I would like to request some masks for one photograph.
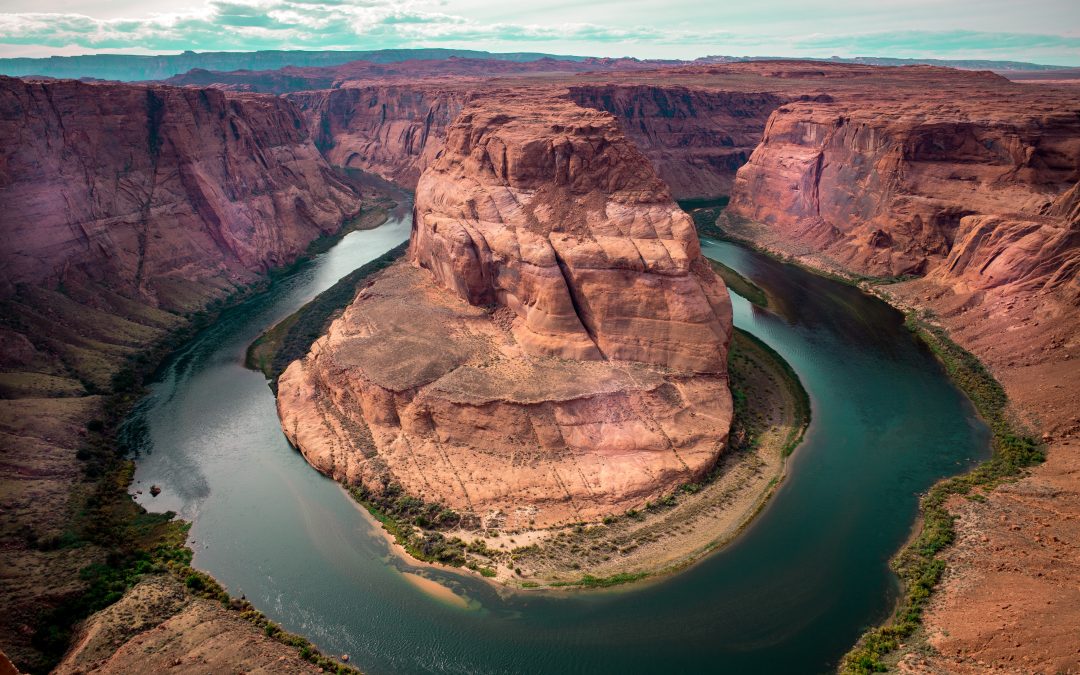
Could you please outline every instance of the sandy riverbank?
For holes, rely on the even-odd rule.
[[[453,568],[504,587],[523,588],[603,587],[653,577],[679,570],[732,540],[758,513],[783,479],[787,456],[800,440],[807,423],[808,408],[801,385],[776,353],[747,334],[737,331],[729,357],[732,388],[745,396],[737,407],[730,445],[708,481],[686,486],[663,502],[598,523],[542,530],[496,531],[452,531],[444,534],[465,540],[467,567]],[[434,584],[460,602],[462,598],[431,579],[410,580],[427,592]],[[395,541],[390,549],[411,564],[432,565],[414,559]]]

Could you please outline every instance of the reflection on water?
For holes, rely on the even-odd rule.
[[[903,327],[900,314],[858,291],[726,243],[703,241],[703,251],[745,275],[782,302],[770,313],[734,297],[735,323],[763,339],[789,360],[811,395],[814,417],[805,441],[792,458],[788,479],[755,523],[731,545],[675,577],[634,587],[595,592],[502,594],[475,578],[425,566],[422,576],[441,581],[470,607],[436,597],[402,573],[419,569],[391,555],[386,540],[341,488],[310,469],[279,431],[273,396],[260,374],[242,369],[243,350],[260,331],[348,272],[408,237],[407,214],[376,230],[351,234],[331,251],[276,284],[270,292],[230,312],[173,359],[134,416],[147,430],[136,479],[165,488],[159,498],[139,497],[157,510],[172,509],[191,520],[195,564],[247,598],[287,629],[307,635],[328,653],[350,653],[352,662],[370,673],[648,672],[698,669],[713,672],[813,672],[828,669],[867,625],[884,618],[897,590],[886,561],[905,538],[915,515],[916,495],[939,477],[959,472],[987,451],[987,432],[935,363]]]

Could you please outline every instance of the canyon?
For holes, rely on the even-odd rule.
[[[0,298],[3,304],[4,549],[9,565],[5,652],[31,663],[32,610],[80,592],[78,569],[102,550],[43,546],[68,530],[71,488],[83,484],[77,452],[129,358],[178,328],[196,311],[296,259],[315,238],[335,232],[362,209],[359,189],[331,166],[367,170],[417,191],[410,259],[375,278],[278,384],[284,432],[320,472],[375,492],[390,486],[476,516],[484,526],[527,528],[596,520],[654,499],[708,471],[721,455],[732,413],[724,363],[732,322],[725,287],[703,264],[695,231],[673,199],[731,197],[718,223],[722,232],[811,267],[856,280],[898,306],[924,314],[980,359],[1004,385],[1018,417],[1045,440],[1048,460],[1020,480],[988,491],[983,501],[955,500],[957,544],[945,553],[949,569],[925,621],[930,655],[909,646],[899,666],[915,672],[980,672],[982,662],[1017,671],[1076,668],[1070,633],[1045,627],[1079,625],[1080,492],[1077,473],[1080,289],[1080,88],[1019,84],[990,73],[933,68],[775,61],[644,67],[643,62],[492,64],[462,60],[383,66],[370,64],[222,75],[193,71],[166,87],[0,79],[0,169],[0,204],[4,225]]]
[[[819,269],[856,278],[901,281],[881,288],[880,293],[902,307],[930,313],[963,345],[984,360],[1004,385],[1020,418],[1046,435],[1049,460],[1014,488],[1002,487],[988,494],[987,506],[967,501],[954,504],[959,538],[942,594],[927,617],[927,631],[938,657],[904,656],[903,668],[977,671],[980,658],[1002,664],[1024,657],[1024,667],[1060,668],[1074,660],[1066,634],[1048,635],[1041,628],[1052,621],[1075,626],[1077,599],[1067,580],[1078,578],[1073,555],[1080,543],[1072,523],[1077,512],[1075,445],[1080,423],[1073,394],[1080,379],[1076,358],[1078,225],[1074,208],[1080,158],[1080,92],[1069,87],[1032,89],[986,72],[962,73],[934,67],[880,68],[812,63],[759,63],[666,68],[661,75],[645,72],[586,73],[565,81],[565,96],[580,104],[611,112],[680,199],[730,194],[732,204],[719,223],[727,232]],[[409,183],[437,158],[450,114],[431,124],[378,136],[384,121],[361,133],[362,142],[388,148],[413,148],[373,170]],[[420,82],[414,91],[436,91],[459,104],[495,86],[539,87],[526,75],[518,80],[442,81],[435,90]],[[1025,601],[1013,603],[1005,615],[1021,646],[1000,639],[1000,626],[986,617],[1000,613],[1000,596],[1018,597],[1010,589],[1025,589]],[[338,154],[347,156],[353,139],[339,133]],[[367,146],[352,159],[360,165],[379,150]],[[1042,559],[1034,568],[994,561]],[[423,151],[403,139],[424,138]],[[1043,644],[1043,651],[1034,654],[1025,644]],[[369,108],[382,110],[373,91]],[[1011,514],[999,523],[993,513]]]
[[[546,98],[489,95],[470,101],[448,131],[444,150],[418,181],[410,257],[366,287],[305,359],[292,363],[278,381],[278,405],[286,435],[318,470],[376,493],[395,485],[409,495],[452,508],[483,527],[544,528],[616,515],[703,477],[718,460],[732,418],[726,380],[726,353],[731,334],[731,311],[726,289],[701,257],[694,226],[609,114]]]

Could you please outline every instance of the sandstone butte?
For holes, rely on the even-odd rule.
[[[577,106],[568,100],[509,92],[475,97],[450,127],[443,152],[418,181],[410,256],[366,287],[304,359],[292,363],[279,380],[278,407],[285,433],[319,471],[377,492],[394,483],[410,494],[476,516],[482,524],[527,528],[594,520],[638,506],[710,471],[724,447],[733,412],[726,374],[726,353],[731,333],[731,308],[726,288],[702,258],[694,225],[609,114]]]

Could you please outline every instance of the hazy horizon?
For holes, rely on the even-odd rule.
[[[812,5],[794,0],[775,0],[754,4],[728,4],[709,7],[685,0],[666,1],[660,13],[655,3],[638,0],[582,3],[563,0],[547,3],[525,2],[509,5],[483,0],[146,0],[5,0],[0,17],[0,57],[39,57],[90,54],[171,54],[183,51],[332,50],[364,50],[435,47],[503,52],[522,51],[595,56],[688,59],[714,54],[742,56],[839,57],[1007,60],[1080,67],[1080,4],[1059,0],[1042,0],[1022,5],[999,0],[942,2],[885,0],[870,7],[854,0],[837,0]]]

